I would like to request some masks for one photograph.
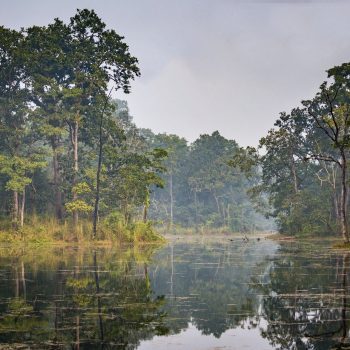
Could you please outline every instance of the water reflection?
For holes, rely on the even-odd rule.
[[[335,253],[326,249],[315,249],[314,244],[306,247],[293,245],[288,247],[282,247],[278,256],[273,259],[269,271],[268,281],[265,285],[261,284],[257,286],[265,296],[262,303],[262,311],[260,316],[267,320],[267,326],[262,331],[262,336],[266,337],[272,345],[281,349],[349,349],[349,312],[348,308],[349,284],[349,253]]]
[[[159,293],[167,296],[168,303],[164,306],[168,317],[166,321],[171,332],[175,333],[187,328],[189,321],[205,335],[211,334],[218,338],[228,329],[241,326],[248,318],[254,326],[260,300],[255,291],[250,288],[250,277],[254,275],[260,275],[264,272],[266,263],[259,265],[268,255],[273,253],[275,249],[274,244],[270,242],[254,243],[247,245],[237,241],[236,243],[224,244],[177,244],[169,249],[161,251],[157,256],[157,260],[165,262],[163,267],[157,269],[153,276],[153,289]]]
[[[69,344],[72,349],[111,348],[135,348],[141,340],[157,334],[165,334],[169,331],[163,324],[164,313],[160,310],[165,298],[152,295],[147,270],[141,270],[140,266],[146,264],[153,252],[150,248],[141,250],[127,249],[116,252],[103,249],[98,251],[57,249],[42,256],[43,251],[15,252],[9,257],[2,257],[1,282],[1,297],[0,342],[10,344],[25,344],[34,348],[62,348]]]
[[[251,349],[349,349],[349,254],[332,252],[325,246],[291,243],[280,245],[272,241],[265,240],[248,242],[221,240],[209,242],[186,242],[179,240],[160,248],[155,247],[83,249],[74,248],[34,249],[0,249],[0,348],[79,349],[139,349],[186,348],[196,349],[224,346],[229,349],[240,349],[242,345]]]

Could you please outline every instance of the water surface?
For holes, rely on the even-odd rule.
[[[187,240],[182,238],[172,240],[162,247],[85,248],[0,248],[0,349],[220,349],[349,349],[349,272],[350,254],[332,251],[327,244],[286,242],[282,243],[263,239],[244,242],[240,239],[219,238]]]

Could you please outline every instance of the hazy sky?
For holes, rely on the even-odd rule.
[[[79,8],[95,9],[99,16],[112,28],[125,37],[125,41],[129,44],[131,53],[139,59],[142,76],[132,84],[132,93],[127,96],[117,96],[128,100],[131,113],[138,126],[151,128],[156,132],[175,133],[191,141],[203,133],[210,133],[217,130],[227,138],[233,138],[243,145],[256,145],[258,141],[272,126],[279,113],[298,105],[300,100],[311,97],[326,76],[325,69],[350,60],[350,1],[346,0],[203,0],[114,0],[85,1],[75,0],[1,0],[0,25],[16,28],[48,24],[56,16],[66,21]]]

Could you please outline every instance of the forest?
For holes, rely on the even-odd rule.
[[[1,228],[5,233],[18,232],[36,239],[41,231],[50,231],[50,235],[59,239],[75,239],[84,236],[132,241],[159,239],[152,226],[168,231],[184,228],[200,231],[212,229],[224,232],[261,230],[271,226],[263,216],[256,213],[247,193],[248,188],[256,182],[257,171],[248,179],[245,173],[229,164],[232,157],[240,149],[235,141],[225,139],[217,131],[209,135],[201,135],[192,145],[177,135],[155,134],[150,130],[138,128],[133,122],[126,101],[115,99],[113,93],[119,90],[129,94],[132,80],[140,76],[137,59],[130,54],[127,44],[114,30],[109,30],[93,10],[79,10],[67,24],[58,19],[44,27],[35,26],[18,31],[0,27],[0,121],[0,198]]]
[[[304,101],[290,112],[281,113],[274,126],[256,147],[241,148],[236,141],[227,139],[217,131],[201,135],[191,144],[180,136],[164,133],[156,134],[149,129],[139,128],[134,124],[127,101],[115,98],[115,91],[130,93],[133,80],[140,77],[138,61],[130,52],[124,38],[106,26],[94,10],[80,10],[66,23],[57,18],[48,26],[34,26],[18,31],[0,26],[0,227],[3,239],[27,236],[36,239],[45,231],[50,232],[51,238],[76,240],[86,237],[132,241],[159,240],[157,232],[239,232],[244,233],[277,229],[282,233],[293,235],[341,235],[345,242],[349,242],[348,221],[348,190],[350,67],[347,63],[328,70],[327,81],[322,83],[315,97]]]
[[[350,234],[349,230],[350,106],[349,14],[350,4],[342,1],[293,1],[289,0],[225,1],[186,0],[103,1],[89,0],[95,9],[75,9],[74,2],[14,1],[3,2],[0,26],[0,349],[123,349],[127,350],[200,349],[307,350],[350,349]]]
[[[349,90],[350,86],[350,63],[345,63],[328,70],[327,80],[322,83],[314,98],[302,101],[300,106],[293,109],[288,113],[282,112],[275,123],[275,127],[269,131],[267,135],[261,139],[257,149],[250,147],[240,149],[240,154],[236,155],[233,162],[249,175],[250,168],[258,166],[261,172],[258,185],[251,187],[250,193],[266,216],[275,217],[280,232],[292,235],[318,235],[323,234],[337,237],[341,235],[344,242],[349,243],[348,211],[349,193],[349,177],[348,168],[350,140],[349,136],[350,118]]]

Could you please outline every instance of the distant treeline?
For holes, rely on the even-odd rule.
[[[151,198],[150,216],[155,220],[164,224],[169,228],[184,227],[191,227],[197,230],[211,230],[217,228],[229,232],[251,232],[255,230],[267,230],[273,228],[273,222],[267,220],[255,210],[254,205],[248,195],[248,191],[259,180],[258,168],[251,169],[249,177],[243,172],[232,166],[232,160],[240,149],[236,142],[225,138],[216,131],[209,135],[205,134],[201,136],[191,144],[187,144],[186,140],[175,135],[160,134],[154,135],[150,130],[141,130],[144,136],[152,147],[165,149],[168,155],[163,163],[166,169],[163,175],[164,189],[154,188]]]
[[[349,242],[348,220],[349,186],[350,116],[350,64],[346,63],[328,70],[328,80],[321,85],[315,97],[309,100],[303,101],[300,107],[294,109],[289,113],[281,113],[275,124],[275,128],[271,129],[266,136],[261,139],[258,149],[251,148],[241,149],[240,154],[235,156],[233,163],[248,172],[252,165],[260,168],[262,172],[259,183],[250,190],[251,195],[255,198],[255,203],[260,203],[261,211],[267,215],[276,218],[280,231],[289,234],[341,234],[345,242]]]

